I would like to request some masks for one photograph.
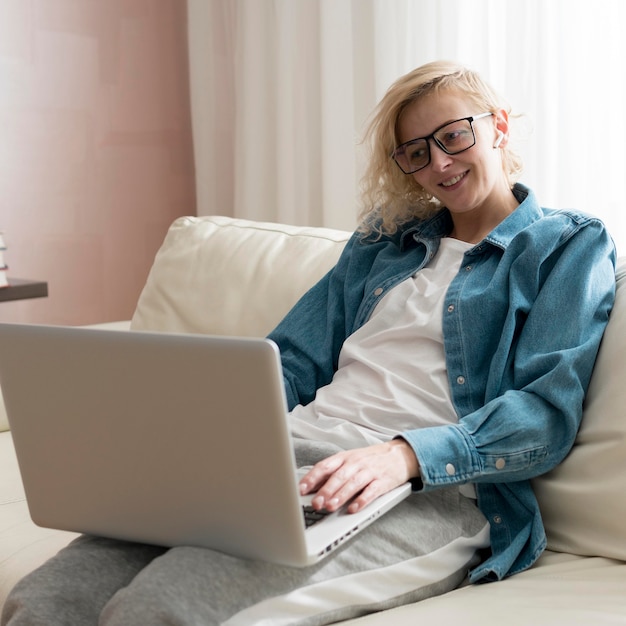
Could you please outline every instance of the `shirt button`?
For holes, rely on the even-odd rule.
[[[454,465],[450,463],[448,463],[445,467],[445,469],[446,473],[450,476],[454,476],[456,472],[456,469]]]
[[[472,266],[470,265],[469,265],[465,267],[465,270],[468,272],[472,270]]]
[[[501,458],[498,458],[495,464],[496,469],[501,470],[506,466],[506,462],[505,459]]]
[[[376,296],[380,296],[383,292],[383,288],[379,287],[374,291],[374,295]]]
[[[461,385],[465,384],[465,380],[464,376],[458,376],[456,380],[457,384]]]
[[[496,524],[500,524],[502,523],[502,519],[500,515],[494,515],[493,518],[493,522]]]
[[[450,314],[451,313],[454,311],[455,307],[455,306],[451,304],[451,305],[448,306],[447,310]]]

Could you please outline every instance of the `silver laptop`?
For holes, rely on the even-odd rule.
[[[290,435],[278,347],[270,340],[29,325],[0,324],[0,381],[31,516],[37,525],[147,543],[202,546],[249,558],[299,566],[315,563],[411,493],[408,482],[354,515],[339,510],[306,529]]]

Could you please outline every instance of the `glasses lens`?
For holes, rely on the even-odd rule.
[[[470,121],[464,119],[453,122],[441,128],[434,134],[434,138],[438,145],[448,154],[455,154],[463,151],[473,146],[475,142],[475,138]]]
[[[405,174],[411,174],[427,166],[430,161],[430,146],[429,141],[431,137],[445,153],[452,155],[462,152],[472,147],[475,143],[475,136],[471,122],[465,118],[450,123],[440,128],[429,137],[412,140],[398,147],[393,154],[393,158]]]
[[[424,167],[428,164],[430,159],[428,142],[424,139],[417,139],[401,146],[394,152],[394,158],[404,173],[412,173]]]

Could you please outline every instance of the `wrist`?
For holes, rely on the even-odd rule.
[[[407,479],[420,478],[420,466],[419,461],[414,451],[410,445],[405,439],[398,437],[389,442],[402,457],[407,473]]]

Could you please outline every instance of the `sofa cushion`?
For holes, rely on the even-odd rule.
[[[626,358],[626,259],[620,258],[617,269],[617,292],[615,304],[597,359],[585,405],[583,421],[573,449],[563,463],[553,471],[534,482],[548,536],[548,546],[551,550],[584,555],[594,555],[626,560],[626,496],[624,492],[626,484],[626,385],[624,381]]]
[[[218,216],[181,217],[172,224],[155,259],[131,322],[131,329],[225,335],[263,336],[270,332],[302,294],[335,264],[350,234],[343,231],[257,222]]]
[[[533,568],[494,584],[469,585],[449,593],[354,620],[343,622],[341,626],[420,626],[426,624],[447,626],[459,624],[464,626],[603,626],[624,624],[626,588],[626,564],[600,558],[590,558],[546,552]]]

